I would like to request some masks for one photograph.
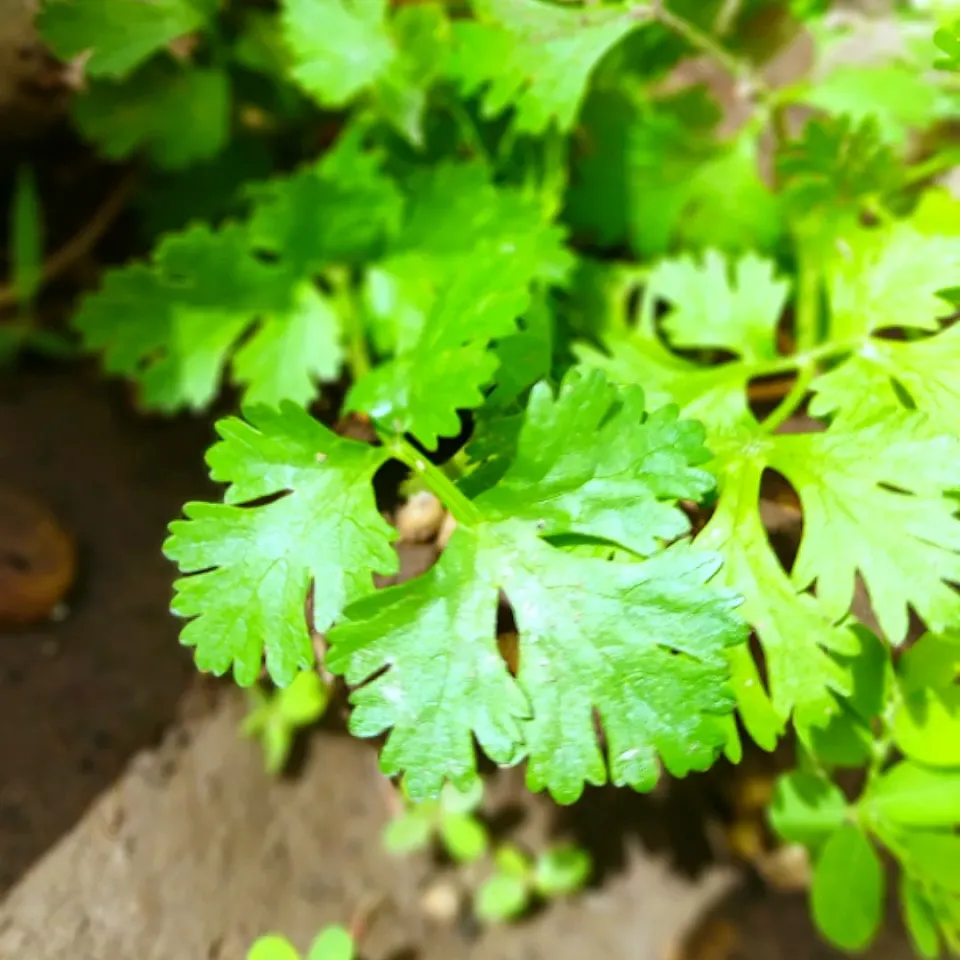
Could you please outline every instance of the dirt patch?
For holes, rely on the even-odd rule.
[[[8,888],[38,856],[74,825],[94,798],[115,780],[136,751],[158,740],[170,723],[182,693],[195,676],[190,657],[177,643],[177,625],[167,612],[172,568],[159,553],[166,526],[186,499],[206,492],[202,455],[210,434],[209,425],[197,421],[151,422],[138,418],[120,395],[74,371],[42,371],[4,372],[0,381],[0,480],[46,500],[79,542],[80,577],[64,621],[0,633],[0,727],[3,743],[0,788],[0,892]]]

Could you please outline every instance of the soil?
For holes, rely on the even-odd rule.
[[[0,893],[0,955],[45,960],[145,960],[240,957],[254,935],[279,928],[303,946],[321,923],[348,919],[372,897],[381,902],[366,943],[368,960],[580,960],[593,956],[619,960],[821,960],[838,956],[818,942],[802,897],[773,894],[738,870],[714,862],[707,824],[717,798],[717,776],[692,778],[647,798],[616,790],[592,790],[577,806],[561,812],[544,799],[527,797],[516,770],[498,775],[488,798],[493,827],[524,839],[547,835],[575,837],[588,846],[597,861],[597,884],[582,896],[538,913],[515,929],[481,933],[470,922],[431,922],[423,907],[448,893],[453,873],[418,856],[401,862],[385,856],[378,837],[389,812],[373,749],[331,728],[318,732],[303,749],[292,777],[270,781],[255,746],[236,734],[243,701],[226,683],[199,680],[167,609],[173,572],[159,551],[167,526],[185,500],[209,494],[201,456],[213,433],[208,420],[149,420],[134,413],[125,394],[79,368],[27,368],[0,379],[0,482],[18,486],[48,503],[78,540],[80,577],[64,619],[0,634]],[[894,918],[869,958],[899,960],[912,956]]]

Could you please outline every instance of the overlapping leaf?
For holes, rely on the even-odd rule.
[[[138,380],[145,405],[165,411],[206,406],[217,395],[227,363],[244,335],[256,328],[253,338],[240,348],[234,375],[248,387],[248,396],[272,401],[287,398],[304,402],[316,394],[315,377],[332,378],[339,366],[339,318],[315,287],[280,267],[261,262],[251,250],[245,229],[234,224],[215,232],[200,225],[170,236],[157,248],[152,266],[137,264],[107,273],[100,291],[85,300],[74,321],[88,349],[102,351],[106,371]]]
[[[960,582],[960,522],[954,518],[955,505],[943,492],[960,483],[960,443],[948,436],[930,437],[923,418],[887,413],[849,428],[840,423],[824,433],[779,436],[771,452],[769,464],[786,476],[798,491],[804,510],[804,533],[793,574],[796,585],[804,588],[816,580],[818,600],[832,621],[841,618],[851,606],[857,572],[863,575],[877,619],[891,643],[899,643],[906,637],[909,606],[933,629],[943,629],[960,619],[960,595],[950,584]]]
[[[195,648],[199,668],[220,675],[232,668],[238,684],[251,685],[259,676],[265,650],[267,668],[275,681],[286,685],[300,669],[311,666],[314,656],[309,629],[327,630],[346,604],[373,590],[372,573],[394,573],[398,562],[390,544],[393,531],[377,511],[371,480],[388,455],[383,450],[339,437],[289,402],[277,410],[251,408],[245,421],[229,417],[216,425],[222,439],[207,454],[213,480],[229,483],[224,503],[190,503],[184,508],[187,519],[173,522],[164,550],[186,576],[177,581],[173,612],[191,619],[181,632],[181,642]],[[313,596],[314,623],[306,623],[305,606],[310,590]],[[252,503],[267,497],[275,498],[264,504]]]
[[[599,7],[570,9],[537,0],[471,0],[476,19],[456,22],[449,71],[467,96],[481,93],[485,116],[494,117],[513,107],[516,127],[520,131],[533,134],[544,133],[553,122],[564,132],[573,126],[592,71],[604,54],[636,27],[638,20],[630,10]]]
[[[420,797],[436,792],[445,777],[464,783],[475,774],[473,736],[496,762],[511,763],[529,757],[528,780],[533,789],[547,788],[561,801],[574,801],[586,783],[602,783],[608,775],[592,718],[597,710],[605,730],[611,780],[648,790],[657,779],[658,758],[677,775],[710,764],[726,735],[723,715],[733,703],[726,688],[726,648],[743,637],[730,597],[705,586],[718,567],[712,555],[678,544],[647,559],[609,561],[559,550],[541,537],[569,533],[602,538],[622,547],[647,550],[684,529],[684,518],[664,505],[702,490],[707,478],[697,466],[705,456],[697,430],[667,410],[644,417],[638,390],[617,391],[598,373],[572,373],[555,398],[545,383],[534,388],[512,462],[496,485],[474,499],[475,517],[465,517],[436,567],[423,578],[360,601],[346,611],[344,623],[331,631],[329,666],[360,687],[354,693],[353,731],[367,737],[391,730],[381,761],[387,773],[406,771],[408,788]],[[495,645],[496,597],[502,588],[512,604],[520,637],[519,673],[512,678]],[[604,438],[618,436],[616,450]]]
[[[122,83],[100,82],[93,85],[74,105],[74,117],[82,133],[97,145],[102,154],[109,159],[123,159],[142,149],[159,168],[178,170],[216,155],[226,144],[229,133],[230,109],[230,86],[226,72],[221,69],[172,67],[162,64],[149,64]]]
[[[283,33],[291,54],[290,72],[296,82],[324,107],[341,108],[365,92],[374,108],[413,144],[423,144],[423,121],[429,89],[445,72],[447,52],[451,42],[451,27],[441,3],[420,3],[399,8],[391,17],[388,0],[284,0],[282,7]]]
[[[483,402],[482,389],[492,381],[499,359],[489,348],[491,341],[516,334],[518,320],[531,304],[531,289],[537,280],[549,282],[561,275],[570,258],[562,249],[560,230],[545,223],[538,204],[516,191],[493,186],[483,165],[447,165],[414,182],[409,216],[388,257],[370,273],[366,293],[381,346],[395,356],[358,381],[348,399],[349,407],[366,412],[392,433],[410,432],[432,449],[440,436],[454,435],[461,429],[457,410],[475,408]]]
[[[58,57],[65,60],[90,52],[84,68],[90,76],[123,77],[159,49],[179,37],[201,28],[211,19],[216,10],[216,3],[209,0],[82,0],[50,0],[42,6],[39,16],[39,27],[44,40]]]

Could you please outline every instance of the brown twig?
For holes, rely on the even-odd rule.
[[[41,270],[41,283],[46,284],[64,272],[88,253],[104,235],[125,207],[137,184],[138,176],[135,171],[126,175],[79,231],[59,249],[46,259]],[[0,287],[0,308],[15,305],[20,298],[19,292],[14,284]]]

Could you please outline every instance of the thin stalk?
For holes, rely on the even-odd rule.
[[[331,288],[334,305],[343,322],[347,345],[347,361],[352,380],[356,382],[371,369],[371,364],[362,315],[358,307],[352,287],[349,272],[343,268],[330,268],[324,275]]]
[[[441,468],[435,465],[408,441],[401,437],[395,437],[385,441],[385,445],[394,457],[410,467],[432,493],[445,505],[460,526],[475,526],[483,519],[478,509],[444,472]]]
[[[708,33],[686,19],[667,9],[663,0],[655,0],[651,12],[653,18],[684,39],[693,47],[713,59],[738,80],[747,83],[756,94],[766,96],[768,91],[765,81],[747,64],[721,45]]]
[[[809,351],[819,344],[820,301],[822,277],[816,258],[805,241],[801,238],[797,242],[798,260],[798,286],[796,310],[796,342],[799,354]]]
[[[800,371],[790,390],[780,403],[762,423],[762,429],[767,433],[772,433],[797,411],[805,398],[811,383],[817,372],[817,365],[809,361]]]
[[[907,168],[903,182],[904,186],[911,186],[935,176],[947,170],[960,165],[960,150],[954,148],[936,153],[912,166]]]

